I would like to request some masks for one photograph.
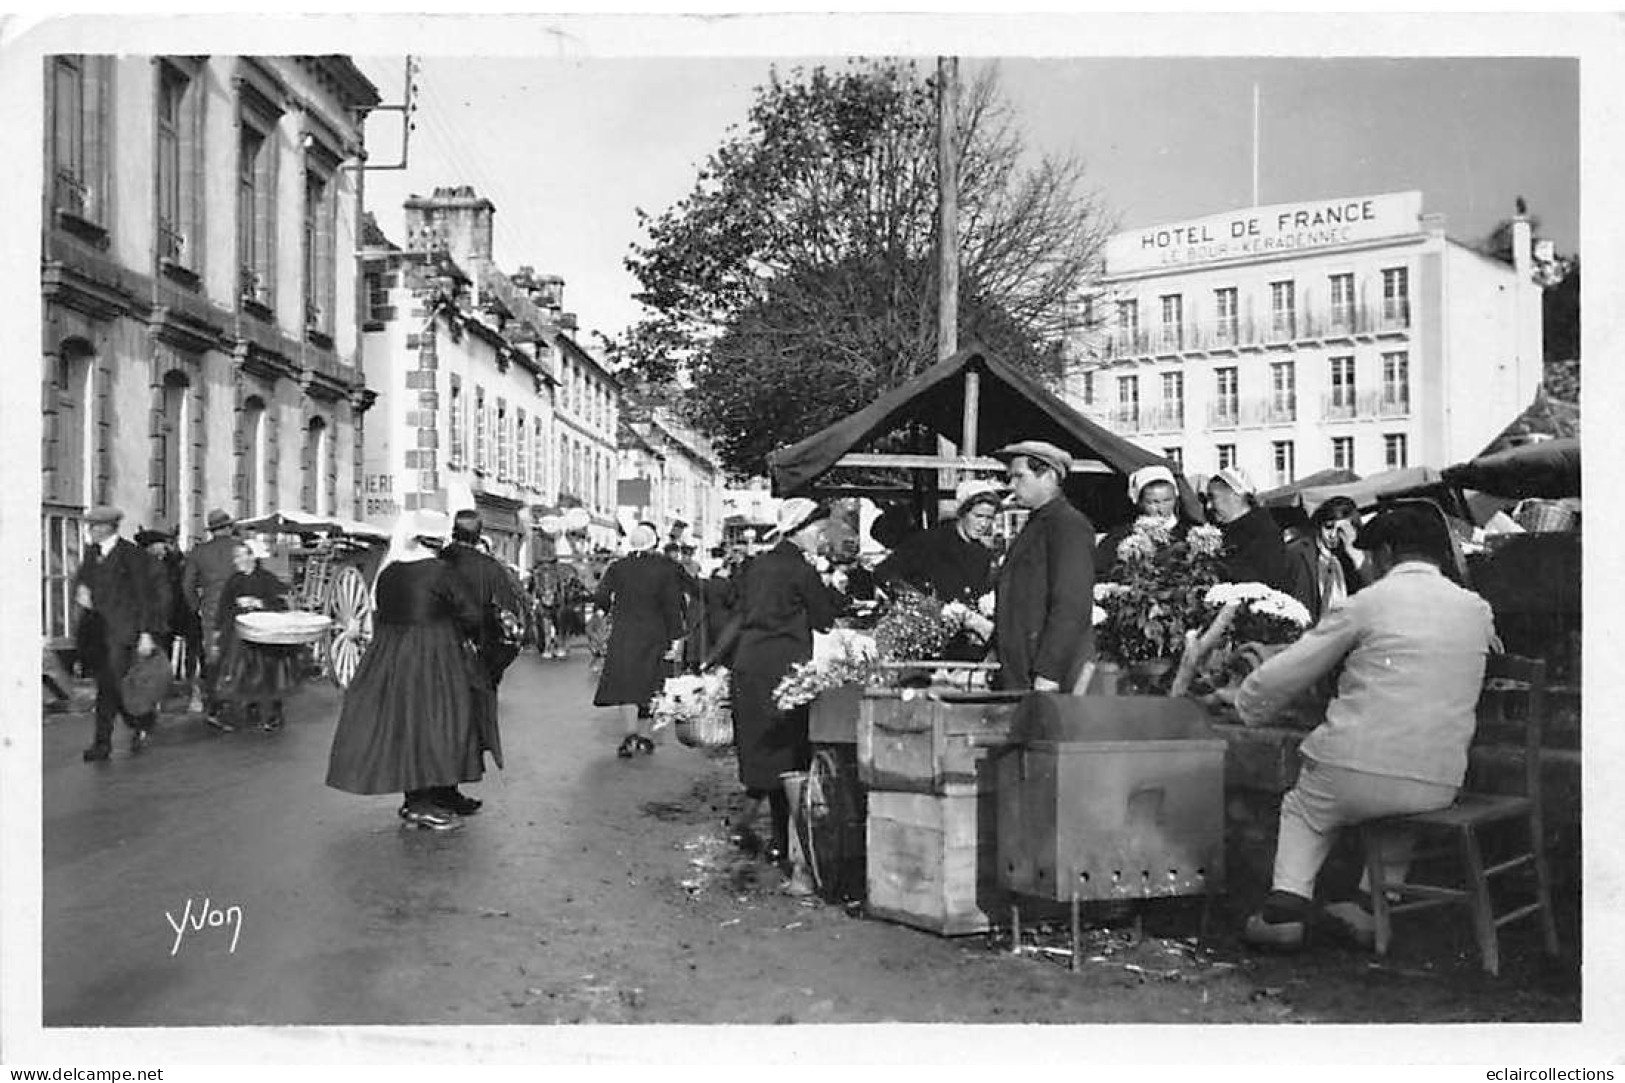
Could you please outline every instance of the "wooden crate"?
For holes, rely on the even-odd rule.
[[[943,795],[991,793],[996,783],[987,756],[1008,742],[1012,720],[1023,693],[1005,693],[910,695],[895,689],[867,689],[862,696],[857,729],[859,777],[870,789]]]
[[[858,720],[864,687],[853,684],[827,689],[817,695],[809,706],[809,741],[814,744],[853,744],[857,741]]]
[[[874,916],[947,936],[985,932],[1007,906],[1007,897],[999,885],[996,864],[996,797],[995,793],[940,795],[886,791],[869,791],[867,827],[867,911]]]

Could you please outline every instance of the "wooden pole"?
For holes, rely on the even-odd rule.
[[[938,87],[939,191],[938,253],[939,257],[938,361],[951,357],[958,350],[957,331],[959,269],[958,217],[958,152],[956,136],[956,117],[958,93],[958,63],[955,57],[939,57],[937,64]],[[968,374],[959,455],[975,455],[975,395],[972,374]],[[958,480],[951,474],[944,474],[938,484],[951,489]],[[933,507],[928,517],[934,522],[936,515]],[[947,445],[944,437],[938,445]]]

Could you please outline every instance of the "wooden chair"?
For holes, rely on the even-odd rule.
[[[1523,731],[1524,768],[1521,794],[1491,794],[1464,789],[1452,806],[1441,810],[1368,822],[1360,827],[1375,922],[1376,953],[1386,955],[1391,938],[1391,919],[1396,915],[1442,905],[1462,905],[1471,913],[1483,967],[1492,976],[1499,973],[1498,929],[1504,924],[1533,915],[1540,915],[1547,953],[1557,955],[1559,948],[1550,897],[1550,876],[1543,831],[1540,749],[1546,706],[1544,661],[1508,655],[1489,656],[1479,717],[1478,737],[1502,723],[1516,723]],[[1418,882],[1392,883],[1385,880],[1378,840],[1383,829],[1410,828],[1422,843],[1438,840],[1431,850],[1417,849],[1416,858],[1454,854],[1460,859],[1463,887]],[[1480,845],[1480,829],[1519,820],[1527,830],[1528,848],[1486,867]],[[1497,915],[1490,892],[1491,878],[1532,866],[1536,899]],[[1521,716],[1510,716],[1506,709],[1514,700],[1522,703]]]

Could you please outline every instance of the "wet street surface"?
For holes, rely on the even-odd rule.
[[[864,917],[859,908],[783,896],[780,873],[730,846],[726,821],[740,803],[732,759],[685,748],[663,733],[655,755],[619,761],[616,713],[590,707],[592,682],[582,652],[563,662],[522,655],[501,689],[506,769],[464,789],[487,804],[454,833],[407,829],[395,816],[400,796],[356,797],[323,785],[340,694],[314,679],[290,701],[284,730],[218,733],[180,712],[166,715],[148,751],[132,757],[122,730],[109,763],[81,763],[91,724],[85,713],[47,715],[43,737],[44,1026],[213,1026],[247,1024],[858,1023],[1164,1023],[1573,1021],[1579,1018],[1578,966],[1545,964],[1511,928],[1502,978],[1480,976],[1468,932],[1444,919],[1430,930],[1419,920],[1386,963],[1350,947],[1323,944],[1298,957],[1253,956],[1235,942],[1241,899],[1215,906],[1212,943],[1196,946],[1196,909],[1179,901],[1148,908],[1138,937],[1132,921],[1087,928],[1082,970],[1071,972],[1061,927],[1029,928],[1023,954],[1012,954],[1006,933],[948,939]]]

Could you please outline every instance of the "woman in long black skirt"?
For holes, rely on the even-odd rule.
[[[451,808],[458,784],[482,778],[486,751],[501,768],[500,742],[489,713],[476,710],[476,688],[482,678],[467,638],[479,630],[482,614],[479,605],[448,563],[434,558],[450,531],[450,518],[438,511],[421,510],[404,514],[375,588],[374,635],[346,692],[330,756],[327,785],[356,794],[405,793],[399,816],[423,829],[450,830],[462,824]]]
[[[660,691],[669,667],[662,663],[673,656],[685,632],[682,614],[682,568],[655,550],[659,534],[649,523],[639,523],[629,535],[630,554],[610,565],[598,584],[594,599],[597,607],[609,615],[610,631],[603,667],[593,701],[595,706],[620,706],[624,736],[616,754],[623,758],[652,753],[655,746],[649,735],[651,699]]]
[[[805,498],[791,498],[779,508],[775,547],[751,559],[740,576],[737,597],[741,626],[733,661],[731,690],[740,778],[752,803],[741,832],[747,841],[764,798],[771,807],[773,836],[767,856],[778,863],[788,854],[789,802],[780,778],[781,773],[807,770],[810,760],[807,706],[784,712],[773,704],[773,690],[794,664],[812,658],[812,631],[829,629],[842,603],[841,596],[823,583],[810,561],[819,544],[827,508]]]
[[[267,551],[258,539],[239,541],[232,554],[236,570],[223,586],[218,609],[217,642],[219,653],[218,697],[240,724],[257,725],[268,732],[279,729],[284,723],[283,700],[299,683],[299,655],[302,647],[254,643],[243,640],[236,627],[236,616],[252,612],[286,611],[288,585],[262,566]]]

